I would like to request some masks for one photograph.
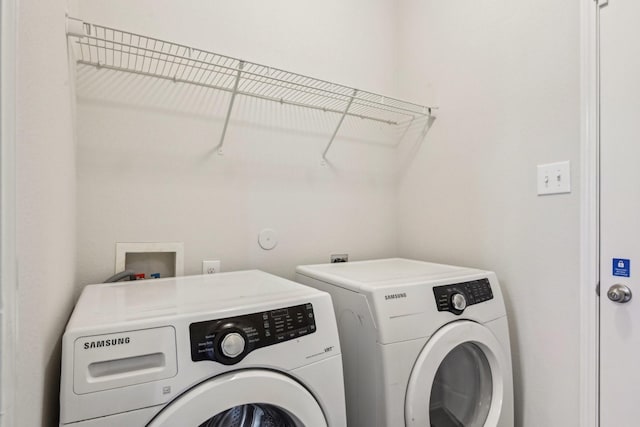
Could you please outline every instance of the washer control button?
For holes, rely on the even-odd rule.
[[[227,357],[234,358],[242,354],[245,349],[245,340],[241,334],[233,332],[226,335],[222,340],[220,344],[222,353]]]
[[[466,298],[460,293],[455,293],[451,298],[451,302],[453,306],[456,310],[462,311],[466,308],[467,304]]]

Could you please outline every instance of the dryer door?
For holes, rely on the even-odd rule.
[[[501,415],[507,376],[503,375],[509,368],[508,358],[499,342],[491,331],[480,324],[470,321],[456,321],[445,326],[436,332],[429,340],[418,357],[411,374],[408,386],[405,404],[406,425],[412,427],[474,427],[497,426]]]
[[[296,381],[284,375],[264,370],[246,370],[225,374],[211,379],[200,384],[179,397],[165,408],[149,423],[147,427],[323,427],[327,426],[321,407],[309,391]]]

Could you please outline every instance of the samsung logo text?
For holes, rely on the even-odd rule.
[[[126,344],[130,344],[130,337],[124,337],[122,338],[118,338],[102,340],[93,341],[84,343],[84,350],[89,349],[107,347]]]
[[[385,295],[385,300],[391,300],[396,299],[407,298],[407,294],[405,293],[397,293],[395,294],[391,294]]]

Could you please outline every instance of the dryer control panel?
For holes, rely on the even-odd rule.
[[[489,281],[486,277],[478,280],[441,286],[434,287],[433,290],[438,311],[447,311],[457,315],[461,314],[467,306],[476,304],[493,299],[493,295]]]
[[[234,317],[198,322],[190,324],[191,357],[194,362],[207,360],[219,362],[226,365],[232,365],[239,362],[253,350],[283,342],[316,332],[315,317],[312,304],[308,303],[300,305]]]

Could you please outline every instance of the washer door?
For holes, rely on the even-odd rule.
[[[213,378],[197,386],[179,397],[165,408],[149,423],[147,427],[327,427],[325,417],[318,403],[308,390],[291,378],[271,371],[259,370],[247,370],[226,374]]]
[[[505,378],[502,373],[509,369],[508,360],[501,345],[491,331],[485,327],[472,321],[456,321],[445,326],[436,332],[427,343],[417,359],[411,374],[406,395],[405,408],[406,426],[411,427],[473,427],[496,426],[500,418],[505,388]]]

